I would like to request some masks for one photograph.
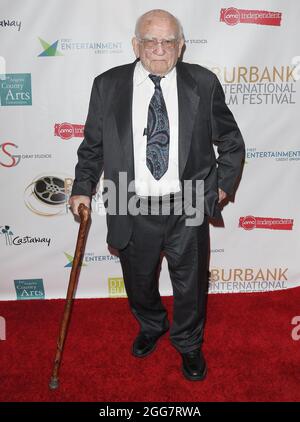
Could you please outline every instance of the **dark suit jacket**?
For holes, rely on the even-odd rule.
[[[176,64],[179,114],[179,180],[204,180],[205,192],[205,214],[219,219],[221,215],[218,205],[218,187],[228,194],[232,194],[240,172],[245,150],[243,139],[232,113],[225,103],[225,96],[220,83],[214,73],[199,65],[180,62]],[[134,169],[132,123],[133,74],[136,62],[112,68],[95,78],[92,89],[88,114],[84,133],[85,137],[78,150],[78,163],[76,167],[72,195],[86,195],[90,196],[94,193],[101,174],[104,168],[104,177],[113,181],[118,186],[119,172],[127,172],[128,183],[134,180]],[[108,227],[107,242],[116,249],[122,249],[128,243],[132,230],[132,215],[110,215],[106,214]],[[218,157],[214,153],[213,142],[217,145]],[[127,195],[129,200],[134,193]]]

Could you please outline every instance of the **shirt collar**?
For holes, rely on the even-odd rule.
[[[136,64],[135,68],[133,81],[135,86],[138,86],[144,82],[149,79],[148,77],[150,73],[142,64],[139,60]],[[170,81],[176,74],[176,65],[163,79]]]

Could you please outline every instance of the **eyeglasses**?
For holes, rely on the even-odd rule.
[[[153,49],[157,48],[159,44],[161,45],[163,49],[168,50],[173,50],[176,46],[178,42],[178,39],[174,38],[176,39],[169,39],[171,40],[164,39],[160,41],[159,41],[156,39],[138,39],[140,43],[142,43],[145,49]]]

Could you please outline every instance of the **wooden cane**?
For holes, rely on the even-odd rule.
[[[76,287],[80,270],[80,264],[82,259],[90,218],[90,209],[81,203],[78,208],[78,212],[80,217],[80,226],[79,228],[76,246],[69,282],[64,311],[57,342],[57,348],[54,363],[51,379],[48,387],[52,390],[58,389],[59,384],[59,379],[58,375],[61,363],[65,340],[67,333],[72,310],[74,292]]]

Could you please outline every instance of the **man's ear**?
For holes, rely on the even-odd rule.
[[[139,58],[139,43],[136,37],[133,37],[132,40],[132,45],[136,58]]]
[[[182,50],[183,47],[185,43],[185,41],[183,37],[179,42],[179,44],[178,57],[180,57]]]

